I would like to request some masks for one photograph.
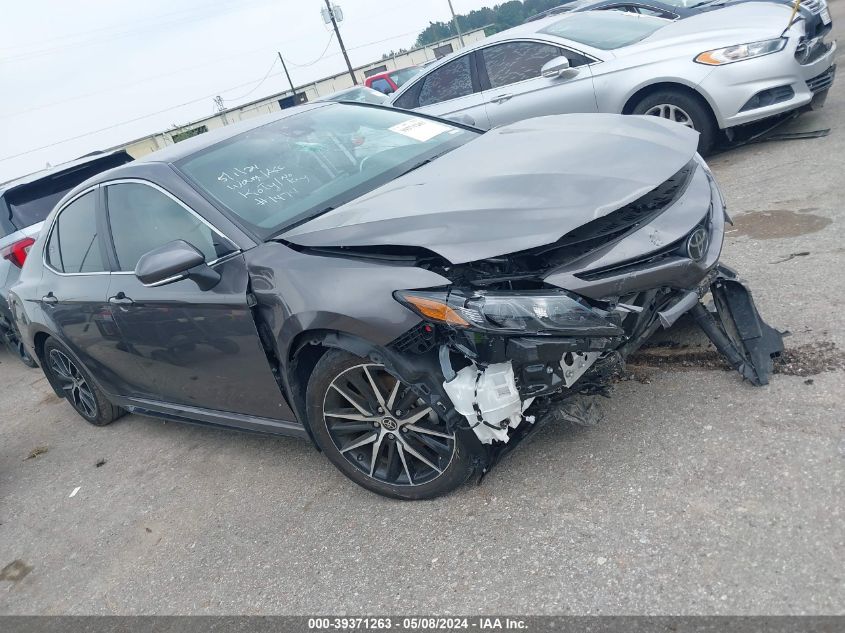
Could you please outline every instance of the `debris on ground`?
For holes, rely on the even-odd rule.
[[[579,395],[568,399],[560,403],[549,413],[551,420],[558,422],[566,422],[586,427],[596,426],[603,418],[604,414],[603,410],[593,396]]]
[[[777,264],[786,262],[791,260],[797,257],[802,257],[811,255],[809,251],[801,251],[803,252],[792,253],[788,256],[782,259],[770,263]]]
[[[25,461],[37,458],[40,455],[47,453],[50,447],[44,446],[37,446],[31,450],[27,457],[25,457],[23,461]]]
[[[95,467],[97,468],[101,467],[107,463],[107,460],[105,459],[100,459],[95,463]]]
[[[633,372],[646,367],[732,370],[730,366],[720,353],[709,347],[695,347],[669,343],[642,349],[628,359],[628,369]],[[811,376],[830,371],[845,371],[845,355],[832,341],[822,341],[785,349],[781,355],[774,359],[774,373],[793,376]]]
[[[797,132],[788,132],[773,134],[758,138],[753,142],[781,141],[790,140],[799,140],[806,139],[821,138],[829,135],[830,131],[830,128],[825,128],[816,130]]]
[[[18,559],[7,565],[0,571],[0,581],[6,581],[17,582],[21,580],[33,570],[33,567],[25,564],[22,560]]]
[[[804,345],[790,349],[786,349],[782,356],[775,361],[775,373],[798,376],[811,376],[827,371],[845,371],[845,353],[838,349],[832,341],[824,341]]]

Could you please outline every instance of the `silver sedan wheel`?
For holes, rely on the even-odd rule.
[[[449,433],[432,408],[427,405],[408,387],[389,374],[381,364],[360,364],[345,370],[332,381],[324,397],[323,414],[329,435],[340,453],[359,470],[378,481],[396,486],[414,486],[428,483],[438,478],[445,472],[454,456],[456,448],[454,433]]]
[[[657,104],[647,110],[644,114],[649,115],[656,116],[677,122],[690,128],[695,129],[692,119],[686,111],[676,105],[670,104]]]

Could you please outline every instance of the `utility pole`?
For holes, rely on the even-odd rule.
[[[280,60],[290,86],[292,93],[296,94],[295,93],[295,89],[287,68],[283,58],[281,52],[277,51],[278,56]]]
[[[457,18],[454,11],[451,0],[448,0],[450,11],[452,16],[452,20],[456,30],[460,43],[461,48],[465,47],[465,45],[460,27],[459,27]]]
[[[330,3],[330,0],[325,0],[326,7],[328,16],[334,29],[337,39],[345,60],[349,73],[354,85],[358,85],[357,81],[341,36],[335,15],[334,9]]]

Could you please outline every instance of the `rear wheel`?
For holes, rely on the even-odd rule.
[[[94,384],[89,375],[72,357],[68,351],[56,339],[50,338],[45,342],[43,354],[44,358],[43,367],[51,383],[62,390],[66,399],[83,418],[90,423],[97,426],[106,426],[126,413],[121,409],[111,404],[99,388]]]
[[[402,499],[427,499],[446,494],[464,483],[472,472],[471,460],[458,435],[448,430],[431,407],[425,404],[412,389],[388,373],[383,366],[339,350],[330,350],[317,363],[309,382],[307,397],[309,426],[318,446],[341,472],[356,483],[369,490],[385,496]]]
[[[711,151],[715,143],[718,129],[712,114],[707,106],[694,96],[678,90],[667,89],[652,93],[643,98],[634,108],[632,113],[656,116],[673,121],[696,130],[699,134],[698,152],[704,156]]]
[[[5,340],[6,346],[10,352],[18,358],[27,366],[31,368],[37,367],[37,365],[27,351],[25,347],[16,334],[15,332],[9,331],[4,332],[0,331],[0,335]]]

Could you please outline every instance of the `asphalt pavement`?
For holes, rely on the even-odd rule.
[[[506,459],[479,485],[469,484],[450,496],[429,502],[395,502],[372,495],[348,481],[306,442],[225,432],[129,416],[104,429],[88,425],[51,392],[40,370],[30,370],[0,351],[0,614],[312,614],[316,613],[727,614],[845,614],[845,373],[842,368],[845,345],[845,227],[843,161],[845,154],[845,78],[838,78],[822,111],[801,116],[787,130],[831,129],[824,138],[757,143],[715,156],[710,161],[736,222],[727,237],[722,259],[749,280],[762,315],[780,329],[788,329],[789,362],[767,387],[753,388],[733,373],[700,361],[700,337],[682,327],[668,336],[690,347],[660,348],[640,357],[631,379],[618,383],[612,398],[604,401],[605,419],[596,427],[549,426]],[[845,0],[833,1],[834,20],[845,26]]]

